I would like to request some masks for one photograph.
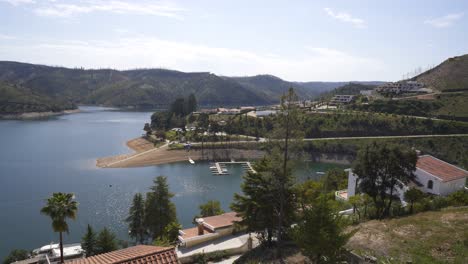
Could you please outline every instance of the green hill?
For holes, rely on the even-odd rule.
[[[15,115],[30,112],[59,112],[65,110],[75,109],[77,107],[73,103],[51,98],[47,96],[35,93],[35,92],[21,86],[0,82],[0,115]]]
[[[364,84],[351,82],[327,92],[321,94],[321,98],[330,98],[334,96],[335,95],[359,95],[360,91],[367,90],[371,90],[378,86],[376,85],[368,84]]]
[[[468,91],[468,54],[460,56],[451,58],[446,60],[439,65],[434,68],[423,73],[411,79],[421,82],[425,84],[431,88],[444,92],[455,91]]]
[[[87,104],[125,107],[148,108],[164,107],[177,98],[194,92],[200,105],[209,105],[213,106],[264,105],[278,102],[281,95],[290,87],[295,87],[302,98],[306,99],[318,94],[313,88],[304,87],[297,83],[287,82],[273,76],[260,76],[236,78],[232,77],[222,77],[206,72],[198,72],[190,73],[161,69],[143,69],[122,71],[107,69],[92,70],[74,69],[5,61],[0,62],[0,81],[16,84],[26,88],[35,94],[45,95],[51,98],[59,99],[77,104]]]

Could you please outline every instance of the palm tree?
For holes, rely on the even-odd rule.
[[[64,263],[63,254],[63,243],[62,232],[68,232],[68,225],[66,221],[66,218],[76,219],[77,209],[78,203],[75,201],[73,201],[75,195],[71,193],[58,193],[53,193],[52,197],[47,199],[47,205],[41,209],[41,213],[50,217],[52,221],[52,227],[55,232],[59,232],[60,236],[60,247],[61,263]]]

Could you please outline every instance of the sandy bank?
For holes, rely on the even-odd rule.
[[[255,150],[242,150],[232,149],[228,150],[224,149],[209,149],[202,152],[201,150],[192,150],[188,152],[184,150],[171,150],[166,144],[158,148],[153,147],[153,144],[142,138],[136,138],[127,142],[127,146],[134,151],[133,153],[107,157],[97,159],[96,166],[103,168],[120,168],[139,167],[157,165],[184,161],[188,161],[189,157],[194,160],[228,160],[232,158],[237,159],[247,159],[258,158],[262,156],[263,152]]]

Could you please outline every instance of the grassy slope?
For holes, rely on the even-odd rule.
[[[414,263],[468,263],[468,208],[450,208],[445,210],[432,212],[426,212],[406,217],[381,221],[375,220],[363,223],[359,225],[359,230],[349,241],[347,247],[361,254],[377,256],[380,263],[403,263],[410,260]]]
[[[468,54],[466,55],[450,58],[434,68],[419,75],[412,78],[440,91],[468,90]]]

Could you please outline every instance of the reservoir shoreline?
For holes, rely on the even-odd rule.
[[[142,167],[166,164],[187,161],[188,163],[189,158],[195,161],[204,160],[229,160],[233,159],[238,160],[257,160],[264,156],[264,151],[248,149],[238,149],[232,148],[228,149],[214,148],[208,148],[203,151],[198,148],[189,151],[178,149],[172,149],[166,144],[159,147],[154,147],[153,143],[141,137],[128,140],[125,145],[133,152],[124,154],[99,158],[96,161],[96,166],[100,168],[125,168]],[[323,163],[346,165],[350,165],[353,160],[351,156],[336,154],[313,153],[308,155],[307,160]]]

